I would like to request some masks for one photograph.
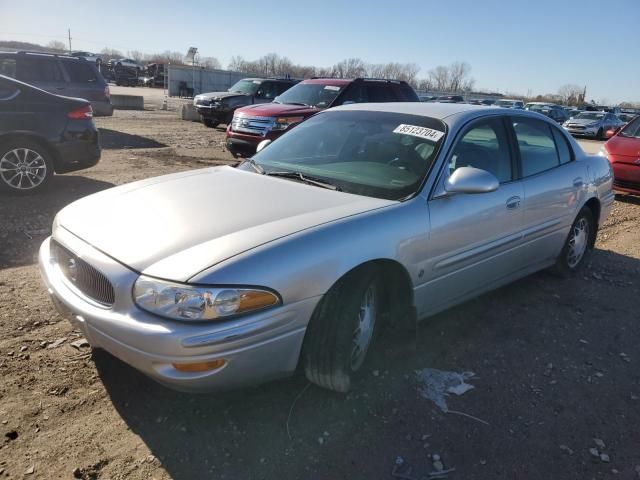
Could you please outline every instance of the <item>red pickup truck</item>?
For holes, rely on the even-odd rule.
[[[405,81],[359,78],[353,79],[315,78],[300,82],[279,96],[271,103],[243,107],[236,110],[231,123],[226,130],[226,147],[236,157],[252,156],[256,151],[257,144],[266,139],[274,140],[299,123],[323,109],[344,104],[371,102],[419,102],[418,95]]]

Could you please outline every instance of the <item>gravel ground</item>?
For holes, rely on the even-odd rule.
[[[442,467],[451,479],[640,479],[640,398],[638,302],[640,291],[640,200],[621,196],[603,228],[589,266],[580,277],[565,280],[541,272],[429,319],[414,332],[384,332],[366,373],[349,396],[338,395],[309,385],[302,375],[256,388],[214,395],[188,395],[166,390],[104,352],[91,350],[53,309],[40,282],[35,262],[36,249],[48,233],[54,213],[71,201],[101,189],[138,179],[201,166],[235,162],[222,146],[223,131],[177,120],[174,112],[117,112],[113,118],[97,118],[105,148],[101,162],[92,169],[56,177],[50,188],[40,195],[22,198],[4,197],[0,210],[0,478],[168,479],[389,478],[419,479]],[[447,413],[421,394],[420,378],[442,379],[443,372],[472,372],[456,388],[457,395],[436,399],[447,403]],[[599,149],[599,142],[584,142],[588,149]]]

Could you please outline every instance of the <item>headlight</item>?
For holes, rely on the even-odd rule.
[[[607,150],[606,150],[604,146],[602,146],[598,152],[598,155],[603,157],[607,158],[607,161],[609,158],[609,154]]]
[[[278,305],[281,301],[277,295],[267,290],[248,288],[230,288],[199,286],[176,283],[140,276],[134,285],[133,296],[137,305],[144,310],[168,318],[178,320],[212,320],[255,311]]]
[[[280,131],[285,130],[290,126],[294,124],[302,122],[305,119],[302,115],[297,117],[280,117],[276,118],[275,122],[272,128],[272,130],[276,131]]]

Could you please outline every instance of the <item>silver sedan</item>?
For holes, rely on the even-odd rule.
[[[347,105],[316,114],[236,168],[223,166],[153,178],[94,194],[69,205],[55,217],[52,236],[40,248],[40,269],[56,306],[83,332],[94,347],[102,348],[165,385],[188,392],[254,384],[291,374],[300,363],[311,382],[336,391],[348,391],[355,375],[362,371],[377,329],[383,321],[413,322],[549,266],[568,276],[581,268],[613,203],[611,168],[605,158],[587,156],[569,135],[549,119],[536,113],[459,104],[400,103]]]

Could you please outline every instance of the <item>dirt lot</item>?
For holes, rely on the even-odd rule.
[[[177,120],[174,112],[116,112],[114,117],[97,119],[105,146],[101,163],[89,170],[56,177],[48,192],[28,198],[3,197],[0,209],[0,478],[267,479],[389,479],[400,456],[405,479],[429,478],[437,453],[452,479],[640,479],[640,327],[638,323],[640,284],[640,200],[620,196],[607,223],[602,227],[591,263],[581,276],[566,281],[542,272],[441,314],[420,325],[416,334],[393,332],[383,335],[367,373],[350,395],[342,396],[309,385],[301,375],[256,388],[214,395],[188,395],[166,390],[107,354],[74,343],[79,335],[54,311],[41,284],[35,262],[36,249],[47,234],[54,214],[67,203],[96,191],[133,180],[213,164],[234,162],[222,147],[223,131]],[[414,371],[426,368],[476,374],[465,381],[476,388],[447,399],[449,414],[419,394]],[[599,142],[584,142],[589,151],[599,148]],[[606,455],[594,458],[591,447]]]

